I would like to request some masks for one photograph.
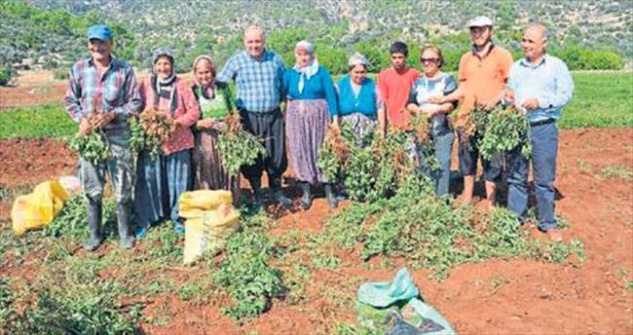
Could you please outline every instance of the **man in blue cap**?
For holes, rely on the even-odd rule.
[[[141,98],[138,90],[134,71],[125,61],[114,58],[112,54],[112,31],[106,25],[95,25],[90,27],[87,34],[90,57],[79,61],[70,70],[68,84],[64,102],[66,110],[71,119],[78,124],[80,133],[85,136],[96,130],[109,146],[109,158],[94,165],[90,160],[80,158],[80,175],[87,201],[87,212],[90,237],[84,246],[89,251],[95,250],[103,241],[102,222],[102,209],[105,175],[107,170],[115,192],[117,220],[121,246],[127,249],[134,247],[134,239],[131,235],[129,227],[132,201],[132,190],[134,178],[134,161],[129,149],[130,128],[128,122],[128,115],[139,112],[141,105]]]

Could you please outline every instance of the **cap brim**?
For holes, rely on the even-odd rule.
[[[91,35],[93,36],[88,36],[88,40],[97,39],[104,42],[110,40],[110,38],[106,38],[102,36],[101,36]]]

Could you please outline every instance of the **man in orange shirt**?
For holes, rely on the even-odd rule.
[[[464,122],[475,105],[484,105],[491,108],[500,103],[513,61],[511,53],[507,50],[494,44],[491,39],[493,31],[493,25],[491,20],[483,15],[471,20],[468,25],[473,43],[473,49],[461,57],[458,74],[459,86],[457,90],[450,95],[435,98],[432,102],[441,103],[463,100],[456,123]],[[461,201],[469,204],[472,200],[476,170],[479,153],[476,135],[468,139],[460,138],[459,153],[460,171],[464,178],[464,188]],[[489,161],[482,159],[483,172],[485,181],[486,195],[486,204],[490,209],[494,204],[496,183],[501,177],[503,157],[499,155],[494,157]]]
[[[412,86],[415,81],[420,75],[419,71],[407,65],[408,49],[406,44],[398,41],[393,44],[390,50],[392,67],[386,69],[380,72],[377,78],[377,84],[384,102],[384,107],[378,109],[378,125],[381,136],[384,136],[387,128],[387,123],[392,127],[401,128],[405,128],[408,121],[408,113],[403,112],[409,97],[409,93]]]

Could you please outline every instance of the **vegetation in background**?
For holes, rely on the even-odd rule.
[[[541,21],[551,29],[550,52],[563,58],[571,69],[621,69],[627,60],[631,61],[630,45],[633,23],[627,16],[626,2],[592,3],[577,7],[574,1],[529,3],[522,1],[505,1],[493,3],[478,1],[461,1],[419,2],[414,9],[406,2],[365,1],[349,3],[318,1],[300,2],[288,0],[261,3],[246,1],[221,2],[199,1],[182,2],[176,6],[160,1],[128,1],[106,2],[91,0],[76,2],[53,0],[32,0],[28,3],[6,0],[0,0],[0,21],[13,23],[1,26],[0,31],[5,38],[0,43],[0,65],[18,63],[27,58],[47,69],[67,68],[79,57],[86,54],[85,30],[92,24],[104,22],[112,26],[115,33],[115,55],[143,68],[149,68],[153,49],[166,45],[176,51],[177,72],[190,72],[194,57],[209,53],[220,67],[230,55],[243,48],[241,35],[247,24],[258,23],[266,30],[268,47],[281,55],[287,65],[294,64],[294,46],[299,40],[306,39],[314,42],[320,62],[334,74],[346,73],[347,58],[355,51],[365,54],[371,62],[370,73],[389,66],[389,47],[396,39],[408,42],[411,52],[410,63],[417,66],[420,46],[431,43],[440,46],[446,55],[445,71],[457,70],[460,56],[469,49],[471,42],[464,24],[474,15],[489,15],[495,22],[495,40],[510,50],[516,58],[521,57],[519,45],[525,22]],[[578,24],[570,20],[574,12],[581,17],[608,18],[608,24]]]

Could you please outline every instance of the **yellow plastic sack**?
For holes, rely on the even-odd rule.
[[[230,191],[194,191],[185,193],[179,198],[180,216],[186,219],[185,224],[185,238],[184,263],[187,264],[192,262],[207,252],[214,254],[219,252],[224,248],[229,237],[233,233],[238,229],[239,223],[239,211],[234,208],[231,204],[232,199]]]
[[[231,192],[222,190],[200,190],[196,191],[184,192],[179,199],[179,207],[182,217],[182,212],[186,212],[193,209],[206,210],[211,210],[216,208],[221,204],[231,204]]]
[[[57,215],[63,206],[64,202],[68,199],[68,195],[62,186],[58,181],[47,181],[36,186],[33,192],[27,195],[20,196],[14,201],[11,212],[12,228],[17,235],[22,235],[27,231],[42,228],[51,223],[55,215]]]

